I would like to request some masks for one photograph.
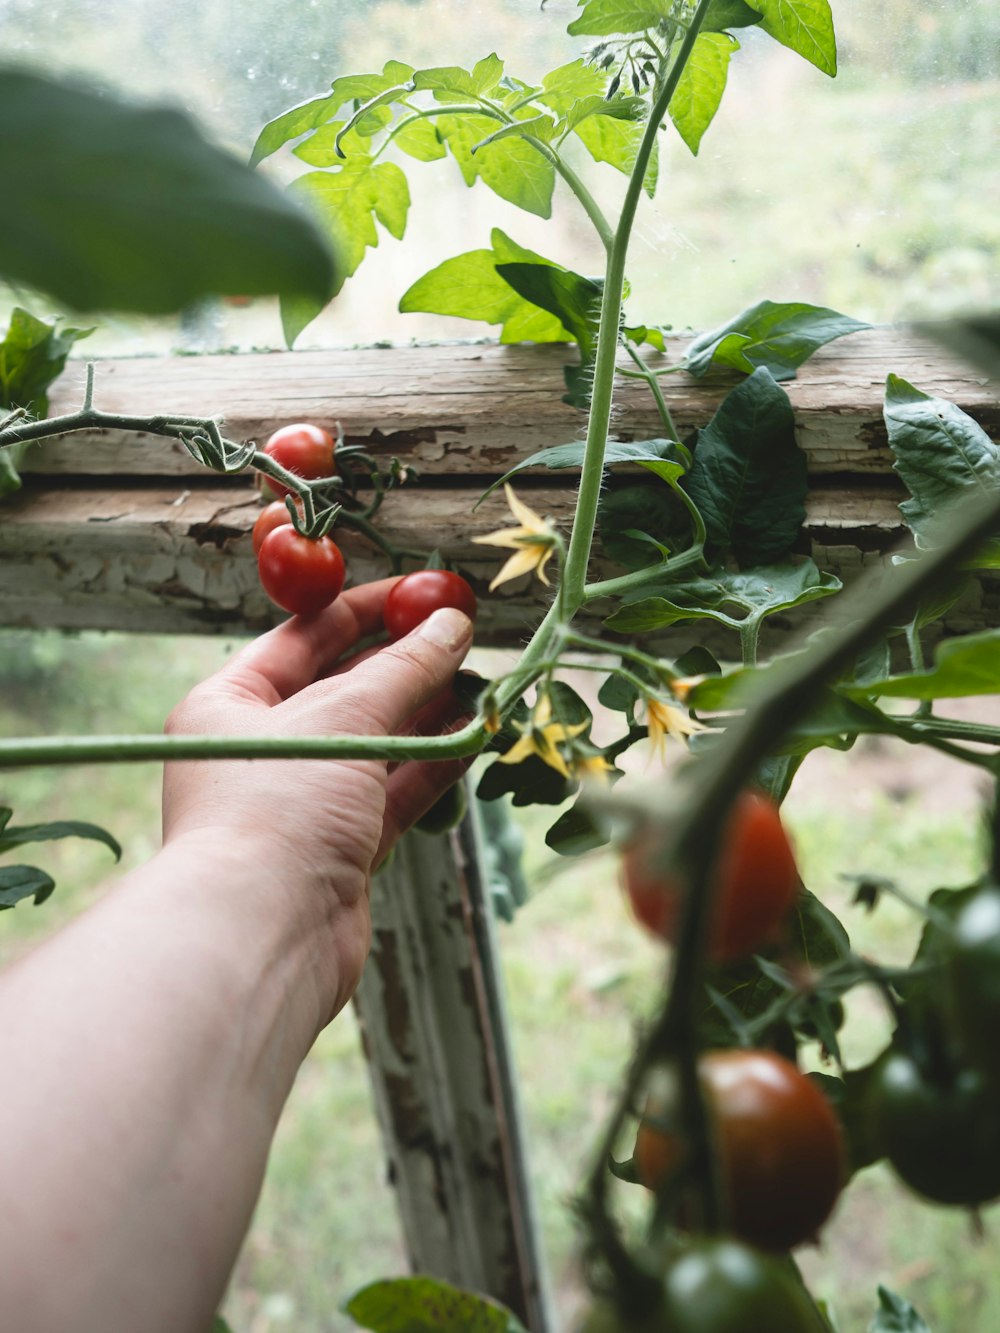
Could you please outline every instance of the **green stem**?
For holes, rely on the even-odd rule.
[[[697,545],[659,564],[618,576],[586,584],[583,593],[583,604],[603,598],[614,597],[637,590],[648,584],[654,584],[666,577],[671,577],[696,565],[705,565],[702,545]]]
[[[603,464],[612,407],[627,252],[639,199],[657,134],[681,75],[690,55],[712,0],[699,0],[698,8],[652,108],[639,145],[607,261],[597,345],[593,387],[583,467],[565,573],[568,606],[572,615],[582,605],[603,475]]]
[[[758,615],[748,615],[739,625],[742,659],[742,664],[745,668],[757,665],[759,636],[762,623],[762,616]]]
[[[646,366],[636,347],[626,340],[625,345],[627,353],[639,369],[633,373],[646,382],[655,400],[664,426],[671,440],[679,440],[679,435],[662,390],[657,379]]]
[[[524,139],[530,143],[548,159],[576,197],[594,226],[606,252],[613,246],[615,233],[607,218],[586,186],[575,170],[566,163],[560,154],[549,145],[533,136],[525,134]]]

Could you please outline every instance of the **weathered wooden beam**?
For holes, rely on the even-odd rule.
[[[516,1076],[509,1052],[490,907],[480,868],[473,820],[467,820],[456,834],[430,837],[415,832],[399,842],[393,862],[376,877],[372,893],[373,945],[356,1001],[391,1180],[394,1186],[411,1267],[501,1299],[536,1333],[549,1329],[548,1296],[521,1129]]]
[[[144,414],[223,415],[232,438],[264,440],[277,426],[292,421],[341,422],[350,442],[403,458],[426,477],[494,476],[538,449],[581,437],[584,415],[563,403],[562,366],[576,355],[569,347],[464,345],[110,360],[98,363],[96,402],[107,411]],[[995,385],[945,350],[906,331],[881,328],[852,335],[821,348],[787,387],[812,473],[886,474],[891,467],[882,415],[883,388],[889,371],[904,377],[926,392],[954,400],[992,432],[1000,431],[1000,406]],[[200,471],[180,445],[152,438],[91,431],[31,448],[25,469],[42,474],[190,476]],[[717,374],[698,380],[679,372],[660,381],[680,431],[704,425],[737,376]],[[614,430],[623,440],[661,435],[663,430],[645,384],[623,377],[616,395]],[[73,362],[52,393],[52,412],[72,411],[82,397],[83,367]],[[670,339],[666,355],[651,354],[658,365],[678,362],[688,340]]]

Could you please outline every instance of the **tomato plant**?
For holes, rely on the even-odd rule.
[[[258,555],[258,572],[264,590],[275,604],[292,614],[307,615],[315,613],[332,603],[341,592],[345,577],[345,562],[338,546],[328,536],[313,540],[297,532],[290,523],[273,529],[264,539]]]
[[[881,1062],[871,1089],[872,1111],[880,1146],[900,1177],[915,1191],[933,1202],[970,1206],[981,1205],[1000,1196],[1000,1118],[996,1085],[978,1069],[967,1067],[924,1068],[917,1058],[900,1050],[890,1052]]]
[[[672,1333],[824,1333],[826,1325],[799,1279],[785,1263],[730,1239],[707,1238],[688,1245],[669,1261],[664,1278],[665,1303],[664,1318],[659,1327]]]
[[[394,585],[387,596],[383,613],[385,627],[391,637],[396,640],[409,633],[436,610],[448,607],[460,610],[473,620],[476,616],[477,606],[475,594],[466,580],[459,574],[444,569],[424,569],[405,576]]]
[[[307,480],[321,479],[335,474],[335,444],[332,436],[322,428],[310,423],[295,423],[280,428],[270,436],[264,446],[263,452],[289,471]],[[280,498],[290,493],[290,488],[272,478],[265,478],[265,486]]]
[[[840,1127],[834,1112],[816,1085],[787,1059],[767,1050],[735,1050],[710,1051],[699,1061],[699,1077],[706,1102],[711,1143],[718,1162],[718,1180],[726,1222],[734,1234],[747,1242],[779,1251],[814,1238],[834,1207],[844,1179],[844,1151]],[[663,1188],[679,1165],[685,1148],[676,1128],[676,1110],[660,1104],[649,1109],[638,1129],[634,1157],[637,1175],[649,1189]]]
[[[794,855],[776,804],[764,794],[748,791],[738,796],[722,829],[713,885],[713,914],[709,931],[708,954],[713,960],[721,962],[743,957],[758,950],[773,934],[794,903],[801,885]],[[658,865],[659,845],[655,831],[625,848],[622,860],[623,883],[635,915],[649,931],[675,943],[683,895],[668,868]]]

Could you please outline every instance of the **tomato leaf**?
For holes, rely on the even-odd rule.
[[[756,8],[752,8],[745,0],[713,0],[702,26],[702,32],[722,31],[729,28],[750,26],[761,23],[763,16]]]
[[[700,432],[691,469],[685,480],[685,488],[704,518],[709,543],[720,551],[731,550],[741,565],[766,564],[785,554],[795,542],[805,516],[804,503],[808,488],[806,456],[796,443],[794,416],[787,396],[766,368],[760,368],[729,393],[706,428]]]
[[[50,876],[38,868],[24,865],[0,867],[0,910],[12,909],[19,901],[32,896],[36,906],[45,901],[55,889],[55,882]]]
[[[1000,483],[1000,450],[974,419],[948,400],[927,395],[902,378],[891,374],[887,381],[884,406],[884,417],[894,458],[894,466],[912,496],[899,507],[920,548],[932,545],[940,516],[959,495],[973,491],[992,492]],[[973,563],[994,567],[1000,562],[1000,541],[993,540],[980,550]]]
[[[664,439],[654,439],[641,441],[608,441],[605,453],[605,468],[624,463],[636,463],[664,479],[673,479],[683,474],[685,464],[678,458],[679,448],[676,442]],[[515,475],[529,468],[544,467],[550,470],[575,469],[582,467],[586,447],[584,441],[575,441],[567,444],[549,447],[521,460],[503,476],[492,483],[477,500],[476,507]]]
[[[436,1278],[420,1276],[377,1281],[356,1292],[344,1303],[343,1310],[361,1327],[379,1333],[526,1333],[522,1324],[509,1310],[498,1302],[475,1293],[462,1290]]]
[[[862,683],[838,686],[840,692],[852,699],[873,696],[928,700],[991,695],[997,693],[997,683],[1000,678],[1000,630],[987,630],[981,632],[943,640],[937,646],[934,666],[924,671],[886,676],[880,679],[866,679]]]
[[[743,311],[727,323],[697,337],[688,346],[683,365],[693,375],[700,377],[714,366],[726,366],[749,374],[759,366],[767,367],[777,381],[793,379],[797,369],[820,347],[838,338],[871,326],[827,308],[801,303],[776,303],[765,300]]]
[[[670,103],[668,115],[692,154],[697,155],[701,140],[718,110],[726,85],[730,57],[740,47],[735,39],[725,32],[700,32]]]
[[[869,1328],[869,1333],[932,1333],[930,1328],[910,1303],[882,1285],[878,1286],[879,1306],[874,1319]]]
[[[578,58],[546,74],[536,100],[547,106],[561,118],[572,117],[573,109],[582,102],[588,102],[596,96],[603,100],[607,77],[604,72]]]
[[[28,843],[62,839],[68,837],[77,837],[100,842],[111,850],[116,861],[120,859],[122,850],[116,839],[104,829],[91,823],[76,821],[55,821],[43,824],[15,826],[5,821],[0,834],[0,853]]]
[[[500,343],[571,341],[572,335],[558,317],[522,297],[497,273],[497,264],[517,262],[548,266],[553,262],[519,245],[497,227],[491,234],[492,249],[471,251],[447,260],[415,281],[400,299],[399,310],[405,313],[418,311],[475,320],[501,325]]]
[[[626,175],[630,174],[636,158],[643,131],[643,124],[607,115],[590,115],[583,119],[575,126],[573,131],[595,161],[608,164]],[[648,196],[654,196],[658,177],[658,147],[655,143],[644,182],[644,188]]]
[[[569,35],[605,36],[640,32],[656,27],[660,20],[669,18],[672,7],[671,0],[581,0],[584,12],[567,27]]]
[[[837,74],[837,50],[833,19],[829,0],[754,0],[753,6],[763,14],[762,29],[776,40],[803,57],[823,72],[833,77]]]
[[[497,273],[524,299],[554,315],[571,333],[587,361],[592,360],[595,347],[603,287],[601,282],[553,265],[515,262],[497,264]]]
[[[0,77],[0,173],[7,199],[17,199],[17,209],[7,208],[0,270],[6,279],[36,287],[76,310],[119,310],[158,314],[171,313],[208,294],[297,293],[328,301],[337,279],[332,254],[308,216],[271,183],[210,142],[185,114],[173,108],[131,105],[23,70],[6,68]]]
[[[467,185],[471,187],[479,179],[502,198],[529,212],[546,219],[551,216],[551,204],[555,181],[555,166],[538,149],[519,136],[488,143],[483,143],[498,127],[498,119],[490,115],[450,114],[437,117],[438,132],[457,162]]]
[[[610,835],[595,819],[593,813],[578,801],[552,824],[545,834],[545,844],[560,855],[570,857],[582,855],[607,844]]]
[[[490,801],[511,793],[515,807],[533,804],[560,805],[572,792],[577,785],[533,753],[518,764],[494,762],[484,772],[477,788],[477,798]],[[563,681],[552,681],[548,689],[552,704],[553,719],[570,727],[583,722],[588,729],[592,721],[592,714],[580,696]],[[522,707],[514,717],[493,739],[491,748],[505,754],[522,736],[529,723],[528,709]],[[588,731],[580,736],[581,743],[586,744]]]

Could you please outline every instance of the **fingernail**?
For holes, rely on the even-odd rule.
[[[420,636],[437,645],[453,651],[464,645],[470,639],[472,632],[472,622],[464,613],[454,608],[440,608],[419,626],[417,632]]]

